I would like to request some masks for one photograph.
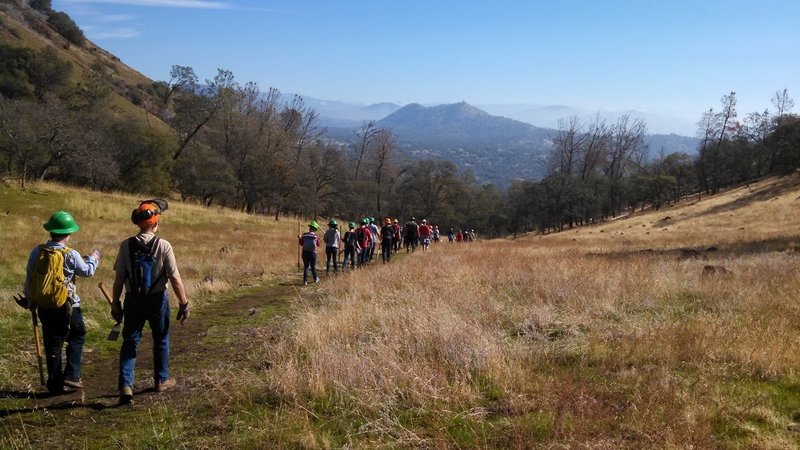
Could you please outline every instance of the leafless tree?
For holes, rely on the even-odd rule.
[[[609,198],[612,215],[617,215],[620,209],[621,201],[622,179],[628,174],[631,165],[641,160],[646,149],[644,138],[646,131],[646,124],[642,121],[637,119],[631,123],[629,116],[623,115],[618,119],[617,123],[612,129],[610,150],[606,164],[605,174],[609,181]]]
[[[362,127],[356,131],[356,135],[360,138],[355,148],[356,163],[354,177],[357,181],[358,179],[361,167],[364,157],[372,142],[375,138],[379,130],[376,128],[376,124],[374,120],[363,123]]]
[[[783,121],[784,117],[791,111],[794,106],[794,100],[789,97],[788,89],[784,88],[785,89],[776,91],[771,101],[776,110],[775,119],[776,125],[780,125]]]
[[[393,162],[396,143],[393,135],[391,131],[387,129],[380,129],[377,132],[371,146],[371,154],[374,167],[374,175],[376,195],[376,211],[380,213],[383,211],[381,200],[382,193],[385,188],[382,184],[389,174],[393,167]]]

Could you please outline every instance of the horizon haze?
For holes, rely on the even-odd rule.
[[[777,90],[788,89],[791,96],[800,92],[800,59],[789,56],[800,54],[799,2],[782,0],[771,3],[769,8],[746,1],[670,2],[530,2],[518,0],[496,4],[410,1],[401,4],[364,2],[332,3],[317,0],[300,4],[287,1],[226,0],[53,0],[53,8],[67,12],[93,41],[152,79],[166,80],[172,65],[192,66],[201,80],[213,77],[219,67],[233,71],[239,82],[255,81],[263,90],[271,87],[309,97],[356,103],[445,104],[463,101],[521,121],[527,109],[564,105],[590,114],[635,111],[667,121],[649,123],[652,132],[694,135],[687,132],[706,110],[719,107],[720,98],[734,90],[737,94],[739,116],[771,108],[770,99]],[[526,106],[510,114],[513,104]]]

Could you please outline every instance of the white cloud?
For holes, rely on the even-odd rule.
[[[95,40],[114,39],[127,39],[134,38],[140,35],[140,32],[137,30],[129,28],[119,28],[121,29],[103,31],[96,33],[91,33],[91,38]]]
[[[111,14],[109,15],[102,15],[98,17],[98,20],[105,22],[121,22],[134,20],[138,16],[126,14]]]
[[[141,6],[166,7],[188,8],[201,9],[224,9],[232,7],[230,3],[221,1],[199,0],[67,0],[73,3],[87,3],[110,4],[119,4]]]

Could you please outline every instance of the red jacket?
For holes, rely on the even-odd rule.
[[[363,226],[358,229],[357,233],[363,230],[363,234],[359,242],[362,248],[369,248],[372,243],[372,234],[368,226]]]
[[[423,224],[419,226],[419,234],[420,238],[423,238],[430,237],[431,234],[431,230],[430,226],[426,224]]]

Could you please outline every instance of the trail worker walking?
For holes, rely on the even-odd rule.
[[[359,263],[359,267],[363,267],[367,265],[369,261],[369,248],[372,242],[371,232],[368,226],[369,222],[367,218],[362,218],[360,227],[356,231],[357,240],[361,248]]]
[[[342,272],[346,271],[349,263],[351,268],[355,270],[357,254],[360,252],[361,247],[358,242],[357,235],[354,230],[356,226],[354,222],[349,222],[348,227],[349,231],[345,232],[343,239],[344,245],[344,257],[342,267]]]
[[[96,249],[88,256],[82,257],[79,252],[66,246],[69,242],[71,235],[81,229],[70,213],[65,211],[57,211],[42,225],[50,234],[50,240],[32,250],[28,259],[24,289],[24,297],[17,299],[18,304],[31,309],[41,320],[44,349],[46,353],[47,379],[46,385],[50,393],[59,394],[67,392],[64,388],[73,389],[82,388],[81,373],[82,352],[85,341],[85,325],[81,310],[80,301],[74,281],[75,276],[89,277],[95,274],[100,262],[100,252]],[[66,365],[62,370],[62,351],[66,341]]]
[[[384,222],[384,226],[380,230],[382,256],[383,263],[387,263],[390,262],[393,246],[393,242],[395,231],[390,218],[387,217]]]
[[[171,285],[179,303],[176,320],[183,324],[189,315],[189,305],[171,244],[166,240],[156,236],[161,215],[168,209],[167,201],[160,199],[143,201],[131,214],[131,221],[140,229],[136,235],[122,241],[114,267],[116,276],[113,287],[112,315],[117,322],[125,318],[122,332],[123,342],[121,347],[118,384],[120,392],[119,403],[126,404],[132,402],[137,351],[145,322],[150,326],[153,342],[153,382],[155,391],[163,392],[176,387],[176,380],[169,376],[169,353],[170,309],[167,282]],[[119,301],[124,287],[125,292],[124,305]]]
[[[330,273],[331,262],[333,263],[334,273],[338,273],[338,259],[339,243],[341,240],[341,235],[338,229],[337,221],[332,219],[329,223],[329,229],[324,233],[323,238],[326,245],[326,273]]]
[[[302,247],[302,257],[304,265],[303,280],[304,285],[308,284],[307,280],[309,268],[316,284],[320,281],[316,271],[317,249],[319,246],[319,239],[316,232],[319,228],[317,221],[312,221],[309,225],[309,231],[298,237],[299,239],[299,243]]]

